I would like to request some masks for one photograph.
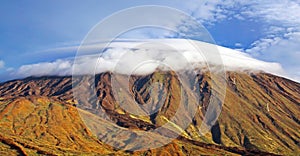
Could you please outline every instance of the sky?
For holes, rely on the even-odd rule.
[[[76,1],[67,0],[63,1],[53,0],[36,1],[30,0],[25,1],[2,1],[0,7],[0,75],[1,81],[18,78],[18,75],[12,73],[26,72],[28,67],[37,66],[41,64],[54,63],[75,57],[77,49],[81,42],[92,28],[98,23],[112,14],[123,9],[144,5],[159,5],[166,6],[178,9],[186,13],[194,18],[206,28],[217,45],[226,47],[237,50],[248,55],[256,59],[268,62],[275,62],[281,65],[288,77],[299,82],[300,78],[300,0],[261,0],[248,2],[243,0],[208,0],[210,1],[192,0],[183,2],[178,0],[156,0],[152,1],[136,0],[126,1],[122,0],[106,1],[102,0]],[[144,39],[151,38],[178,38],[178,36],[151,29],[133,31],[122,37],[127,38]],[[193,33],[198,30],[190,29],[188,33]],[[157,13],[157,17],[162,16]]]

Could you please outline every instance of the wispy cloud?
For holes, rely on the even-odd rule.
[[[265,36],[253,42],[249,48],[245,48],[245,53],[246,52],[253,56],[264,60],[273,61],[280,63],[293,79],[299,79],[300,75],[298,71],[300,71],[300,50],[300,34],[300,5],[299,1],[287,0],[277,0],[273,1],[268,0],[262,1],[248,2],[247,7],[241,13],[244,17],[250,18],[254,20],[260,20],[264,25],[264,32]]]
[[[300,23],[300,5],[299,1],[291,0],[261,0],[255,1],[233,0],[206,0],[199,3],[195,0],[196,1],[190,1],[186,3],[186,9],[184,10],[191,12],[193,16],[197,18],[201,21],[210,23],[212,22],[216,22],[230,18],[236,18],[242,20],[252,18],[252,20],[262,20],[265,22],[271,23],[275,22],[279,22],[283,24],[296,25]]]
[[[160,65],[166,65],[176,71],[181,70],[187,70],[190,66],[199,68],[203,67],[206,61],[218,66],[222,65],[226,66],[226,70],[241,70],[264,71],[279,75],[285,74],[279,63],[266,62],[255,59],[244,53],[219,46],[212,49],[206,49],[212,45],[207,43],[195,41],[191,41],[187,42],[186,40],[178,39],[163,39],[164,40],[132,41],[133,40],[112,43],[101,55],[96,54],[92,55],[91,54],[78,57],[74,65],[74,58],[68,59],[60,59],[53,62],[45,62],[34,64],[21,66],[19,69],[12,71],[7,75],[13,76],[10,78],[21,78],[30,76],[59,75],[61,76],[66,75],[76,74],[90,74],[99,73],[107,71],[112,71],[124,74],[147,74],[153,72],[158,68],[162,68],[164,70],[170,70]],[[190,43],[196,44],[201,47],[201,50],[209,55],[214,55],[211,50],[218,50],[223,61],[210,60],[209,58],[217,58],[213,56],[207,58],[200,54]]]
[[[6,63],[2,60],[0,60],[0,69],[3,68],[4,68],[5,64]]]
[[[258,0],[260,1],[240,2],[240,3],[245,5],[246,4],[245,8],[242,12],[242,15],[245,15],[249,17],[252,17],[265,20],[265,22],[272,23],[276,22],[280,22],[280,24],[288,25],[292,26],[293,25],[298,25],[300,22],[300,5],[299,1],[289,0]]]
[[[238,50],[244,51],[256,58],[271,61],[279,62],[289,74],[292,77],[299,80],[300,74],[296,71],[300,71],[300,56],[299,52],[300,46],[300,2],[295,0],[267,0],[249,1],[237,0],[227,1],[216,0],[209,2],[205,2],[197,8],[191,4],[190,7],[193,11],[193,15],[203,22],[215,24],[223,20],[234,18],[241,20],[255,21],[261,23],[261,27],[263,30],[260,38],[255,41],[248,47],[244,47]]]
[[[300,56],[300,32],[290,32],[285,34],[281,37],[274,36],[269,38],[261,39],[253,43],[253,47],[250,48],[245,51],[260,58],[264,60],[271,60],[279,62],[283,67],[291,76],[291,77],[295,79],[299,79],[300,77],[300,73],[297,71],[300,71],[300,62],[299,64]]]

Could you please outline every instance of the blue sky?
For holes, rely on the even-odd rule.
[[[184,2],[177,0],[162,1],[155,0],[150,2],[141,0],[131,1],[118,0],[110,1],[99,0],[79,1],[68,0],[64,1],[52,0],[38,1],[28,0],[26,1],[5,1],[1,2],[0,9],[0,75],[5,75],[17,70],[24,65],[31,64],[37,64],[41,62],[50,62],[59,59],[67,58],[76,56],[75,50],[65,50],[69,47],[78,46],[81,41],[93,26],[106,17],[119,10],[141,5],[160,5],[172,7],[183,11],[192,16],[205,26],[217,44],[247,53],[253,57],[261,60],[280,63],[287,73],[292,79],[300,80],[300,1],[294,0],[269,0],[250,2],[245,2],[242,0],[233,0],[225,1],[221,0],[199,1],[193,0]],[[136,38],[141,37],[141,33],[130,33],[131,37]],[[148,38],[157,37],[147,33],[142,33],[143,37]],[[5,78],[8,79],[13,79],[13,77]]]

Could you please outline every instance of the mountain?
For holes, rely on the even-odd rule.
[[[194,86],[194,90],[182,90],[180,80],[176,73],[167,71],[156,71],[153,73],[141,76],[131,76],[128,81],[129,92],[123,92],[117,97],[116,88],[122,88],[123,81],[118,79],[113,83],[114,74],[110,72],[101,73],[94,76],[55,76],[33,77],[5,82],[0,84],[0,150],[1,155],[15,154],[24,155],[58,155],[65,154],[76,155],[80,154],[93,155],[208,155],[300,155],[300,135],[300,84],[287,79],[266,73],[226,72],[226,90],[224,102],[220,116],[209,132],[203,135],[199,132],[213,91],[216,84],[209,72],[199,72],[195,77],[191,77],[190,85]],[[157,148],[135,151],[134,149],[142,145],[153,144],[149,140],[155,138],[157,134],[151,132],[158,128],[162,129],[163,134],[161,138],[167,139],[175,134],[181,134],[170,142],[159,148],[164,140],[157,139],[152,146]],[[180,128],[190,116],[189,105],[193,103],[199,104],[186,128]],[[179,107],[182,95],[187,98],[184,107]],[[199,102],[192,98],[194,92],[198,94]],[[123,103],[129,103],[128,110],[124,109]],[[138,110],[139,115],[129,113]],[[122,133],[128,129],[132,133]],[[172,123],[168,126],[163,127],[166,123]],[[150,135],[144,137],[145,132]],[[175,115],[179,111],[179,117]],[[117,135],[119,140],[114,139]]]

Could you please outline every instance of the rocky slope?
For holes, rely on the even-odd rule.
[[[68,153],[73,154],[92,154],[97,155],[101,154],[138,155],[162,155],[166,154],[191,155],[208,154],[227,155],[267,155],[265,154],[294,155],[299,154],[300,126],[300,84],[271,74],[259,73],[252,74],[233,72],[228,72],[226,77],[227,87],[224,103],[220,117],[210,132],[203,136],[200,135],[199,130],[208,105],[212,90],[213,81],[209,73],[198,74],[191,82],[195,89],[182,92],[179,80],[173,72],[157,72],[144,76],[132,76],[129,81],[130,92],[121,95],[126,100],[132,97],[133,101],[124,101],[131,104],[132,111],[142,108],[148,108],[141,111],[145,115],[134,115],[123,109],[120,101],[115,94],[111,82],[112,73],[104,73],[94,76],[74,77],[72,85],[72,77],[34,77],[6,82],[0,84],[0,141],[0,146],[2,154],[19,154],[24,155],[41,154],[56,155]],[[199,106],[191,123],[186,129],[182,129],[177,125],[182,125],[182,118],[188,118],[188,104],[180,112],[181,118],[175,118],[172,126],[168,127],[165,131],[178,132],[182,135],[163,147],[142,151],[121,151],[107,144],[106,138],[112,137],[114,129],[121,127],[137,131],[134,137],[138,138],[139,131],[149,131],[154,130],[172,119],[179,107],[182,93],[187,97],[191,97],[194,91],[199,92]],[[93,119],[105,112],[111,121],[103,120],[93,120],[95,125],[106,125],[102,132],[111,132],[100,139],[81,117],[86,115]],[[135,144],[129,141],[125,133],[123,139],[119,140],[128,150]],[[72,93],[79,90],[81,94],[74,98]],[[95,82],[95,92],[89,86]],[[134,101],[138,102],[142,107],[132,104]],[[97,97],[85,98],[94,93]],[[152,84],[162,84],[150,89]],[[190,100],[186,104],[197,102]]]

